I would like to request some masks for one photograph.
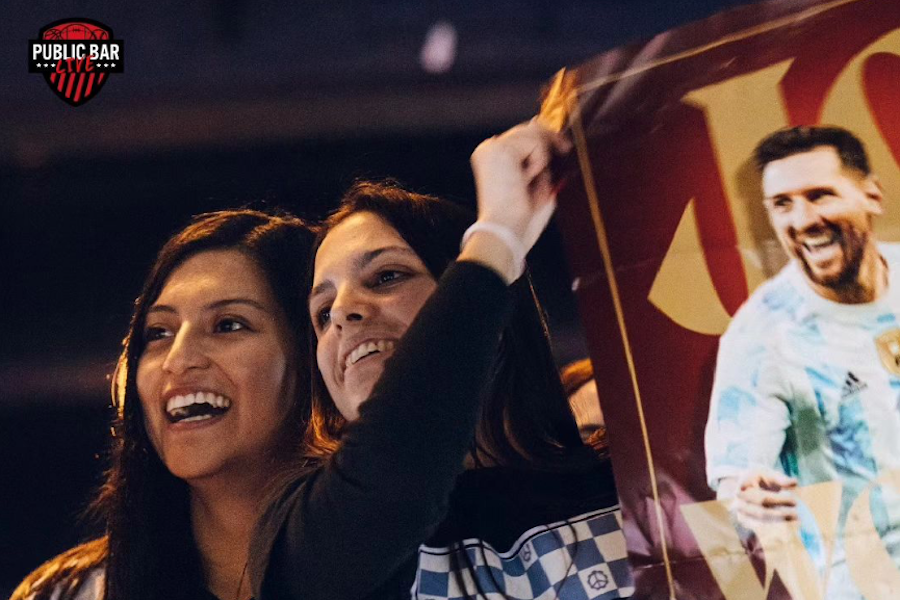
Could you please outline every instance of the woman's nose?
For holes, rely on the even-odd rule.
[[[358,290],[345,288],[339,292],[330,309],[332,322],[340,327],[355,322],[360,322],[369,318],[372,313],[371,303],[367,299],[365,294]]]
[[[209,359],[203,347],[202,336],[199,331],[194,331],[190,325],[182,325],[176,334],[163,364],[163,370],[176,375],[181,374],[193,368],[204,368],[209,365]]]

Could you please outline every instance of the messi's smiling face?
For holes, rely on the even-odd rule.
[[[857,283],[861,263],[872,232],[872,218],[881,213],[881,190],[874,178],[844,166],[835,149],[829,146],[822,146],[807,152],[798,153],[766,164],[762,174],[763,193],[770,221],[784,250],[799,261],[808,280],[815,286],[840,289]]]

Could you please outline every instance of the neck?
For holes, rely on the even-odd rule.
[[[191,482],[191,515],[193,535],[200,555],[207,587],[219,600],[245,600],[251,596],[250,584],[246,571],[250,541],[254,525],[259,512],[262,485],[255,481],[236,484],[232,481],[206,481],[199,483]]]
[[[826,299],[845,304],[859,304],[872,302],[881,298],[888,287],[889,279],[888,267],[878,251],[877,246],[870,242],[866,247],[857,276],[854,280],[844,285],[836,286],[825,286],[814,282],[810,282],[817,293]]]

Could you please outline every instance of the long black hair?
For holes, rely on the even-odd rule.
[[[472,455],[477,464],[486,462],[527,470],[565,471],[580,470],[596,465],[597,457],[582,443],[552,356],[546,322],[527,272],[512,285],[516,302],[513,316],[503,333],[487,396],[482,411]],[[311,256],[314,262],[315,252],[330,230],[353,214],[365,212],[373,213],[392,226],[418,255],[434,278],[438,279],[450,263],[458,256],[460,240],[465,230],[474,220],[474,215],[457,204],[431,196],[411,192],[390,181],[382,182],[361,181],[353,185],[344,196],[338,210],[328,218],[319,233]],[[312,410],[306,436],[308,466],[313,467],[337,449],[345,421],[335,406],[317,369],[312,368]],[[310,332],[310,356],[315,356],[315,336]]]
[[[259,265],[284,315],[295,348],[296,392],[291,411],[285,416],[274,460],[289,462],[299,454],[308,410],[309,360],[304,350],[309,320],[306,309],[305,275],[313,232],[303,221],[287,214],[272,214],[250,210],[230,210],[201,215],[164,244],[135,303],[131,322],[112,382],[113,404],[116,410],[111,448],[111,465],[91,511],[104,523],[106,534],[50,560],[35,571],[14,592],[11,600],[25,599],[34,594],[35,600],[49,599],[55,591],[60,591],[59,600],[72,600],[94,568],[105,567],[105,600],[128,600],[191,599],[205,587],[200,556],[193,539],[190,517],[188,485],[167,470],[149,440],[136,388],[136,367],[145,346],[143,332],[148,308],[155,302],[171,273],[188,258],[207,250],[236,249]]]

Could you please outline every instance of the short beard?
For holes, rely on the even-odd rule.
[[[823,276],[815,274],[807,261],[802,249],[798,253],[798,257],[805,272],[810,281],[839,293],[852,293],[859,285],[859,275],[868,240],[868,233],[852,228],[843,231],[836,227],[828,226],[838,234],[843,257],[843,267],[838,274],[830,276]]]

